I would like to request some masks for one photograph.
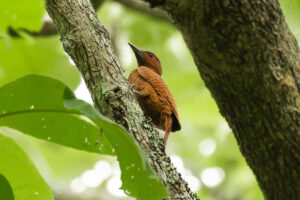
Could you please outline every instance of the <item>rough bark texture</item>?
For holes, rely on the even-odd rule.
[[[152,5],[160,4],[161,8],[167,11],[171,16],[175,24],[182,33],[185,40],[194,57],[202,78],[216,101],[222,114],[226,119],[232,129],[241,151],[256,177],[266,199],[273,200],[281,200],[285,199],[294,200],[300,199],[300,92],[300,53],[298,44],[287,25],[277,0],[195,0],[185,1],[173,0],[159,1],[146,0]]]
[[[132,91],[120,67],[114,54],[109,36],[105,28],[101,25],[88,0],[80,0],[76,1],[70,0],[46,0],[47,9],[55,24],[61,37],[61,41],[66,52],[71,56],[82,75],[92,95],[93,101],[100,112],[122,125],[132,134],[145,152],[150,164],[162,182],[166,185],[170,195],[170,199],[199,199],[196,195],[191,192],[187,184],[176,170],[169,159],[164,152],[162,141],[158,136],[158,132],[153,128],[153,124],[144,117],[135,99]]]

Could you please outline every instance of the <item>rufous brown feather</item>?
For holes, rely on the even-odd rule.
[[[167,85],[161,77],[162,71],[161,65],[159,60],[153,52],[141,50],[129,43],[129,44],[134,52],[138,63],[138,68],[133,70],[130,75],[128,79],[130,83],[134,85],[133,89],[135,90],[136,97],[140,106],[144,112],[145,115],[151,118],[156,127],[160,129],[165,131],[164,144],[166,145],[168,137],[170,132],[174,132],[180,130],[181,126],[179,120],[177,109],[174,99]]]

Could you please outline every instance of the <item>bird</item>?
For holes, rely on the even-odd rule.
[[[163,141],[165,146],[166,146],[168,138],[171,132],[179,131],[181,128],[181,126],[175,101],[167,85],[161,77],[162,73],[162,69],[160,61],[155,54],[149,51],[139,49],[131,43],[128,43],[135,55],[138,64],[138,68],[134,69],[130,74],[128,78],[129,82],[132,86],[137,100],[146,117],[150,117],[156,128],[163,130],[165,132]]]

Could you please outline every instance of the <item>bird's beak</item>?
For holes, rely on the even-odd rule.
[[[132,49],[135,54],[137,60],[139,64],[141,64],[139,63],[143,60],[142,59],[143,52],[135,46],[133,44],[129,43],[128,42],[129,45]]]

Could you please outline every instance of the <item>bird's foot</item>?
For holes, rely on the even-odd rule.
[[[149,97],[149,94],[144,94],[134,89],[134,91],[133,89],[134,93],[142,97],[146,97],[144,98]]]
[[[130,84],[129,82],[129,86],[132,90],[136,85],[134,84]]]

